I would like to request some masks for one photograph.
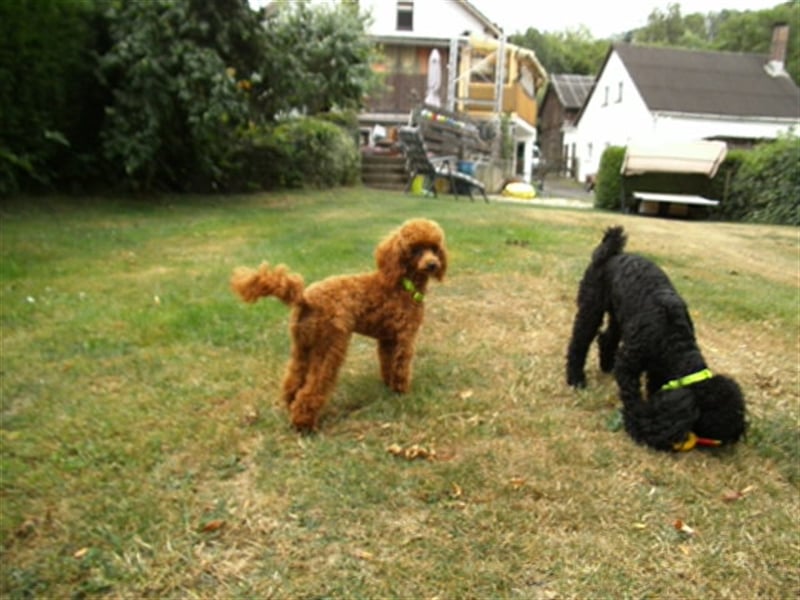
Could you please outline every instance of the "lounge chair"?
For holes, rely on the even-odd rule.
[[[405,191],[409,191],[414,180],[419,175],[424,177],[423,189],[436,197],[437,193],[435,183],[438,178],[446,178],[449,182],[451,191],[457,198],[460,193],[465,193],[474,201],[473,192],[478,189],[486,202],[489,201],[485,191],[485,185],[477,179],[457,170],[456,166],[457,160],[455,156],[430,157],[426,149],[424,141],[417,127],[406,127],[399,128],[399,138],[405,154],[407,163],[407,169],[410,174],[409,181]]]

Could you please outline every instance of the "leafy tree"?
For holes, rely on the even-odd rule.
[[[592,38],[588,29],[583,27],[555,33],[541,32],[534,28],[530,28],[523,34],[516,34],[509,37],[511,43],[533,50],[546,70],[551,73],[566,73],[592,75],[597,74],[608,50],[608,42],[604,40],[596,40]]]
[[[683,34],[684,29],[683,22],[680,12],[680,6],[677,4],[670,4],[666,13],[662,12],[659,8],[655,8],[648,17],[648,24],[634,33],[633,41],[639,43],[657,43],[675,46],[678,42]]]
[[[205,189],[230,186],[251,145],[244,133],[254,127],[268,137],[276,135],[263,125],[281,121],[290,114],[317,114],[337,108],[358,108],[372,76],[369,59],[373,47],[364,33],[365,17],[359,15],[356,5],[313,5],[302,2],[282,3],[272,12],[255,13],[245,0],[151,0],[127,3],[111,13],[112,48],[101,60],[102,71],[114,95],[103,134],[105,156],[119,166],[126,180],[137,188]]]
[[[262,65],[256,96],[263,113],[278,116],[292,110],[300,110],[310,115],[328,112],[334,109],[355,110],[361,108],[363,96],[378,83],[370,65],[375,51],[373,42],[365,35],[369,16],[359,13],[357,4],[350,2],[335,4],[284,0],[267,20],[266,53],[267,58]]]
[[[93,55],[103,44],[103,26],[98,8],[103,2],[86,0],[4,0],[0,5],[0,194],[8,194],[21,188],[46,189],[68,179],[84,179],[90,174],[102,113],[103,96],[94,79]]]
[[[245,0],[219,0],[209,3],[198,0],[150,0],[146,2],[128,2],[109,12],[112,47],[101,59],[102,74],[113,93],[103,133],[103,152],[106,158],[118,167],[122,175],[134,188],[147,189],[162,186],[180,190],[213,187],[223,177],[235,140],[237,127],[245,124],[249,117],[248,95],[249,79],[237,77],[261,59],[259,41],[261,35],[260,24]]]
[[[771,44],[773,26],[777,23],[786,23],[790,24],[786,63],[785,68],[795,83],[800,82],[800,2],[794,1],[777,5],[773,8],[759,11],[747,11],[743,12],[723,11],[714,31],[713,46],[716,50],[768,54]]]
[[[774,8],[755,11],[743,11],[723,10],[718,13],[681,15],[680,4],[669,4],[666,11],[656,8],[649,15],[647,25],[631,33],[629,37],[634,42],[697,49],[711,49],[721,51],[768,54],[771,43],[773,26],[780,22],[795,24],[790,29],[789,42],[787,52],[786,69],[795,82],[800,81],[800,45],[798,41],[800,17],[800,2],[795,1],[778,4]]]

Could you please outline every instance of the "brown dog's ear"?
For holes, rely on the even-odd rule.
[[[439,281],[443,280],[447,270],[448,264],[448,255],[446,247],[443,239],[438,248],[438,253],[440,261],[440,268],[436,275],[436,279]]]
[[[390,281],[398,281],[405,275],[405,262],[403,259],[404,249],[404,245],[399,231],[395,231],[380,242],[376,249],[375,254],[376,263],[379,271]]]

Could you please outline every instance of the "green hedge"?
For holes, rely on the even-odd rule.
[[[595,186],[595,199],[594,206],[599,209],[614,210],[619,210],[621,206],[622,178],[620,172],[625,153],[625,147],[609,146],[603,153],[598,170]]]
[[[772,142],[761,144],[744,155],[740,165],[732,180],[729,197],[724,200],[741,220],[752,222],[800,226],[800,138],[793,136],[786,136]]]
[[[360,178],[360,156],[354,136],[344,129],[326,119],[312,118],[299,118],[268,128],[251,128],[243,134],[242,144],[236,162],[242,166],[235,179],[228,187],[244,189],[265,189],[309,187],[330,187],[342,185],[353,185]]]

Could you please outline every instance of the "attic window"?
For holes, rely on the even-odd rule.
[[[621,104],[623,97],[623,82],[619,82],[618,85],[618,94],[616,102]]]
[[[397,31],[413,31],[413,0],[398,0],[397,5]]]

